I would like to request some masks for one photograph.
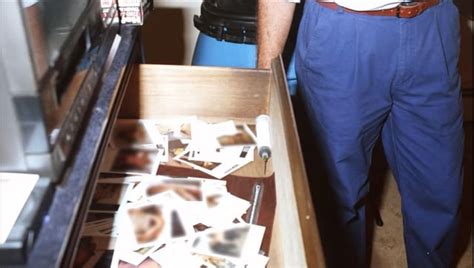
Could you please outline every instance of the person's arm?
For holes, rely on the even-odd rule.
[[[292,21],[293,15],[295,8],[295,3],[289,3],[288,0],[258,0],[257,25],[257,43],[258,51],[257,68],[270,68],[271,60],[282,53],[286,42]]]

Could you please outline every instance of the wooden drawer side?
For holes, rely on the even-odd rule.
[[[270,99],[270,115],[272,119],[272,141],[280,141],[272,144],[274,154],[272,158],[276,182],[276,193],[278,197],[274,231],[273,237],[278,236],[275,242],[280,242],[279,249],[282,253],[272,252],[271,256],[280,255],[284,257],[275,259],[284,263],[275,263],[271,261],[272,267],[325,267],[323,254],[314,210],[308,183],[291,103],[286,85],[282,62],[275,59],[272,64],[272,77],[270,83],[271,94]],[[274,245],[273,249],[278,248]]]

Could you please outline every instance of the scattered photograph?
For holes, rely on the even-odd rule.
[[[124,173],[139,174],[146,174],[155,175],[159,167],[160,157],[163,153],[157,149],[143,148],[123,148],[116,150],[109,148],[106,154],[103,165],[102,170],[104,172]]]
[[[122,248],[116,249],[113,256],[112,263],[110,267],[148,267],[143,265],[147,263],[153,265],[154,260],[149,259],[150,255],[157,250],[157,246],[151,246],[149,247],[145,247],[134,250],[125,250]],[[151,266],[154,267],[156,266]]]
[[[199,254],[195,254],[195,256],[199,259],[201,264],[200,268],[228,268],[235,268],[242,267],[241,265],[237,265],[237,264],[229,260],[229,259],[212,256],[208,256]]]
[[[201,170],[206,170],[204,171],[210,172],[221,165],[222,164],[217,162],[201,161],[189,160],[190,155],[190,151],[185,151],[180,155],[178,155],[175,159],[181,162],[186,163],[192,166],[196,167]]]
[[[182,153],[183,153],[187,146],[187,144],[183,143],[182,140],[178,139],[173,139],[175,140],[169,140],[168,147],[169,156],[170,158],[174,158]]]
[[[115,124],[112,132],[111,141],[112,145],[119,148],[125,148],[132,147],[136,145],[147,144],[153,144],[154,142],[152,135],[147,128],[146,122],[141,120],[123,119],[118,119]]]
[[[228,259],[229,261],[239,263],[247,263],[250,257],[255,255],[258,251],[261,245],[265,228],[257,225],[245,224],[237,223],[224,228],[210,228],[200,233],[198,233],[192,242],[191,247],[192,252],[202,255]]]
[[[194,116],[191,117],[181,117],[169,119],[160,120],[154,123],[154,129],[162,135],[168,136],[169,140],[182,139],[191,139],[191,123],[197,118]]]
[[[180,179],[166,179],[168,180],[163,180],[159,182],[149,184],[146,190],[146,196],[152,196],[168,191],[173,191],[185,201],[203,201],[203,194],[201,188],[201,182],[196,180]]]
[[[134,265],[124,261],[120,260],[118,264],[118,267],[121,268],[162,268],[162,267],[159,263],[152,259],[148,257],[147,258],[137,265]]]
[[[147,204],[142,206],[134,207],[128,209],[127,214],[131,222],[134,236],[135,239],[138,244],[145,244],[158,241],[165,231],[164,229],[166,224],[165,214],[163,211],[161,206],[154,204]]]
[[[225,162],[232,162],[249,161],[253,161],[253,157],[255,146],[247,145],[241,146],[234,146],[230,147],[218,148],[213,151],[209,151],[195,150],[197,149],[190,150],[189,158],[187,159],[194,161],[202,161]]]
[[[181,218],[177,210],[172,210],[171,213],[171,238],[180,238],[184,237],[188,235],[186,231]]]
[[[250,207],[250,202],[229,193],[226,180],[219,180],[254,160],[256,143],[255,132],[255,125],[236,125],[232,120],[216,123],[209,123],[197,120],[196,117],[165,120],[119,120],[113,131],[101,168],[101,172],[87,217],[81,234],[86,240],[82,241],[75,267],[96,267],[101,263],[108,267],[187,267],[214,268],[233,267],[264,268],[269,258],[259,254],[265,227],[245,223],[242,218]],[[166,163],[169,158],[185,164],[210,175],[218,179],[188,178],[178,178],[156,175],[161,161]],[[177,162],[167,164],[177,165]]]
[[[231,257],[232,258],[241,258],[243,250],[250,230],[250,226],[245,225],[243,226],[233,226],[228,229],[209,229],[205,231],[194,240],[192,244],[192,248],[198,252],[205,255],[216,256],[221,256],[225,258]]]
[[[115,173],[101,173],[98,180],[99,183],[121,184],[132,184],[140,182],[147,178],[143,175],[134,175],[124,176],[123,174]]]
[[[218,136],[217,139],[219,143],[222,147],[229,146],[251,145],[256,145],[256,137],[252,132],[249,127],[245,124],[243,125],[237,125],[236,128],[237,130],[235,134],[231,135]]]

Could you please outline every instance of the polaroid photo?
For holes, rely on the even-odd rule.
[[[122,234],[123,231],[121,230],[121,235],[117,238],[116,242],[116,246],[113,253],[112,261],[110,267],[119,267],[120,262],[122,268],[124,264],[132,265],[133,268],[138,265],[142,262],[155,251],[160,247],[157,245],[153,245],[141,247],[136,248],[134,244],[130,242],[130,237]]]
[[[257,254],[257,255],[249,257],[248,264],[247,262],[246,268],[265,268],[268,263],[269,259],[269,257],[259,254]]]
[[[223,164],[218,168],[213,171],[215,177],[219,179],[221,179],[234,172],[246,165],[253,161],[252,160],[246,159],[242,161],[241,160],[237,161],[221,163]]]
[[[126,263],[136,266],[141,267],[154,267],[152,266],[148,266],[143,262],[147,262],[149,264],[153,264],[148,262],[156,262],[148,257],[157,249],[154,247],[146,247],[134,251],[128,252],[123,252],[119,257],[120,261],[119,263],[119,267],[126,267],[125,264]]]
[[[195,233],[194,227],[194,221],[192,217],[184,207],[179,205],[170,209],[170,221],[171,225],[170,232],[170,241],[174,242],[178,240],[186,240]]]
[[[242,124],[244,125],[238,125],[236,126],[236,130],[237,131],[232,134],[228,135],[223,135],[217,136],[217,138],[218,142],[221,147],[233,146],[252,145],[256,145],[257,141],[255,134],[250,129],[247,124]]]
[[[122,227],[120,230],[120,237],[122,237],[129,247],[136,249],[163,244],[169,238],[170,226],[169,210],[162,204],[156,204],[149,202],[143,202],[145,203],[131,204],[127,204],[125,211],[126,215],[121,223]]]
[[[113,128],[110,143],[113,147],[118,148],[128,148],[137,145],[150,144],[154,144],[154,138],[152,133],[150,133],[150,127],[147,125],[151,124],[145,120],[123,119],[117,119]]]
[[[183,201],[190,201],[203,202],[204,198],[201,189],[202,181],[193,179],[181,178],[174,178],[166,176],[150,176],[135,185],[127,196],[127,200],[131,202],[136,202],[142,200],[156,200],[158,196],[162,199],[170,198],[175,196],[170,196],[167,192],[172,191]],[[160,195],[164,193],[167,193],[166,195]]]
[[[196,202],[203,202],[204,199],[202,191],[202,183],[200,180],[196,180],[184,178],[175,178],[173,179],[169,178],[161,181],[161,183],[155,184],[149,184],[146,190],[146,194],[150,197],[159,193],[169,190],[173,191],[185,201]]]
[[[155,140],[157,141],[155,144],[157,149],[161,152],[162,152],[160,159],[161,162],[168,162],[169,158],[169,137],[164,135],[159,135],[159,137]]]
[[[148,200],[148,198],[146,194],[146,189],[150,183],[157,183],[162,180],[160,176],[143,176],[143,179],[139,182],[133,184],[130,191],[127,193],[126,200],[129,202],[135,203],[140,202],[144,202]]]
[[[201,213],[200,217],[198,221],[203,224],[210,227],[225,226],[237,219],[241,218],[247,211],[251,204],[248,201],[235,196],[229,193],[217,193],[213,195],[209,194],[208,193],[206,202],[208,209]]]
[[[208,192],[206,195],[206,205],[208,209],[211,209],[217,207],[221,202],[221,201],[227,194],[226,192],[222,192],[219,191],[215,192]]]
[[[230,120],[222,122],[211,124],[210,125],[210,126],[212,129],[213,134],[217,137],[231,135],[235,134],[237,131],[236,125],[235,124],[233,120]]]
[[[233,224],[223,228],[209,228],[202,232],[196,234],[195,238],[191,239],[191,250],[193,253],[227,259],[238,264],[246,264],[251,257],[258,254],[263,238],[265,227],[251,224]]]
[[[213,170],[220,166],[222,163],[218,162],[198,161],[194,161],[190,159],[189,160],[190,155],[190,151],[187,147],[187,149],[177,156],[174,159],[182,163],[188,164],[188,165],[211,175],[213,175]]]
[[[205,204],[207,209],[214,207],[218,204],[219,199],[221,198],[228,193],[228,188],[224,185],[219,185],[213,184],[207,185],[209,184],[204,184],[202,188],[205,198]]]
[[[221,162],[244,161],[242,162],[249,161],[254,161],[254,151],[256,146],[248,145],[242,146],[236,146],[230,147],[218,148],[213,151],[197,149],[191,150],[190,153],[189,159],[195,161],[208,161]]]
[[[101,169],[101,172],[119,173],[128,174],[141,174],[156,175],[160,162],[160,158],[163,154],[163,152],[155,148],[126,148],[114,149],[109,147],[104,158]]]
[[[223,163],[219,162],[203,161],[195,161],[189,159],[190,152],[187,148],[184,152],[176,157],[174,158],[179,162],[184,163],[192,167],[210,175],[216,178],[221,179],[236,170],[240,168],[244,165],[248,164],[248,162],[236,163],[238,162],[227,162]]]
[[[100,177],[99,175],[98,183],[120,184],[135,184],[147,179],[147,175],[140,175],[134,176],[132,175],[128,176],[124,176],[121,174],[116,174],[115,172],[115,176],[109,176],[109,174],[105,173],[101,173]],[[107,174],[108,175],[103,175],[103,174]],[[114,174],[113,172],[111,175]]]
[[[192,135],[192,130],[191,126],[193,121],[196,121],[194,120],[190,121],[184,122],[179,123],[175,129],[173,133],[173,137],[178,139],[182,139],[187,140],[191,139]]]
[[[200,264],[198,267],[205,268],[247,268],[243,265],[240,265],[226,258],[217,257],[213,256],[209,256],[198,254],[192,254],[199,260]]]
[[[189,177],[188,178],[188,179],[193,180],[198,180],[202,182],[202,186],[205,187],[217,187],[221,186],[225,187],[227,185],[227,181],[223,180],[219,180],[210,178]]]
[[[162,162],[166,162],[168,161],[169,153],[168,146],[169,148],[169,140],[168,136],[165,135],[153,134],[153,144],[148,144],[138,145],[129,147],[127,148],[142,149],[156,150],[160,151],[160,161]]]
[[[173,139],[175,140],[170,140],[168,143],[168,152],[169,158],[174,158],[183,152],[186,148],[188,146],[187,143],[183,143],[183,140],[177,139]]]
[[[215,133],[213,129],[212,125],[202,121],[194,120],[191,125],[192,132],[191,143],[189,144],[190,148],[198,148],[210,150],[214,150],[220,147],[217,141]]]
[[[189,215],[189,219],[185,222],[196,222],[197,217],[202,211],[206,209],[204,193],[202,189],[202,181],[200,180],[183,178],[169,178],[159,181],[155,181],[144,183],[144,190],[146,199],[151,201],[165,204],[171,207],[181,207],[183,212],[185,211],[184,215]]]
[[[104,183],[100,182],[97,183],[90,207],[90,210],[116,211],[119,209],[120,205],[124,202],[126,197],[128,193],[132,188],[132,184]]]
[[[183,198],[178,195],[175,191],[171,190],[166,190],[168,191],[161,192],[156,194],[149,197],[147,197],[145,193],[144,197],[146,201],[147,200],[155,203],[166,204],[176,203],[177,204],[186,202]]]
[[[124,261],[120,260],[119,259],[118,268],[162,268],[163,266],[158,262],[154,260],[149,257],[147,257],[141,262],[137,265],[134,265]]]
[[[177,139],[185,139],[189,140],[191,137],[191,122],[198,119],[196,116],[190,116],[186,117],[175,117],[163,119],[156,120],[153,127],[156,131],[162,135],[168,136],[170,141]]]
[[[233,173],[243,167],[252,162],[254,160],[251,160],[247,159],[239,163],[229,163],[226,168],[227,169],[223,169],[222,173],[220,174],[220,178],[222,178],[228,175]]]
[[[161,264],[163,268],[168,267],[201,267],[199,259],[189,252],[189,247],[185,241],[182,240],[168,243],[164,246],[158,250],[153,253],[150,257]]]

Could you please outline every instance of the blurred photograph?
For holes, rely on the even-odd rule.
[[[249,232],[250,226],[246,225],[242,226],[237,225],[227,229],[211,229],[204,231],[202,235],[198,236],[193,242],[192,247],[199,253],[206,255],[227,257],[236,258],[240,258],[242,254]]]
[[[265,228],[261,226],[242,223],[236,223],[226,227],[210,228],[198,234],[192,242],[191,248],[193,252],[202,255],[228,259],[228,260],[239,264],[246,263],[257,254],[261,245]]]
[[[179,155],[184,152],[185,148],[186,148],[187,144],[184,144],[181,140],[177,139],[173,139],[175,140],[169,140],[168,145],[168,149],[170,158],[173,158]]]
[[[157,150],[151,149],[124,148],[119,150],[115,156],[113,163],[111,167],[111,171],[115,172],[132,173],[138,173],[155,175],[157,171],[159,164],[159,157],[162,153]]]
[[[164,232],[165,222],[165,217],[162,208],[163,207],[153,204],[146,205],[134,208],[130,208],[127,212],[129,218],[131,222],[134,236],[138,244],[144,244],[156,241],[162,236]]]
[[[160,268],[162,267],[159,263],[152,259],[148,257],[146,259],[137,265],[135,265],[128,263],[124,261],[119,261],[118,267],[121,268]]]
[[[151,196],[159,194],[168,191],[173,191],[181,198],[186,201],[203,201],[203,194],[201,188],[201,182],[196,180],[180,179],[168,179],[170,180],[165,180],[155,183],[149,185],[146,190],[146,195]]]
[[[193,166],[206,170],[211,171],[221,165],[221,163],[215,162],[205,161],[201,161],[191,160],[189,159],[190,153],[191,152],[185,152],[176,158],[176,160],[186,163],[190,164]]]
[[[188,234],[184,226],[183,220],[182,219],[178,211],[176,210],[172,210],[171,213],[171,238],[181,238],[187,236]]]
[[[151,133],[147,129],[144,121],[136,120],[118,119],[115,124],[113,129],[111,143],[116,147],[120,148],[131,147],[135,145],[144,144],[153,144],[153,138]]]
[[[237,125],[236,127],[237,131],[235,134],[231,135],[226,135],[217,137],[217,139],[219,143],[222,147],[228,146],[249,145],[255,145],[256,143],[256,138],[255,136],[246,124],[242,125]]]

